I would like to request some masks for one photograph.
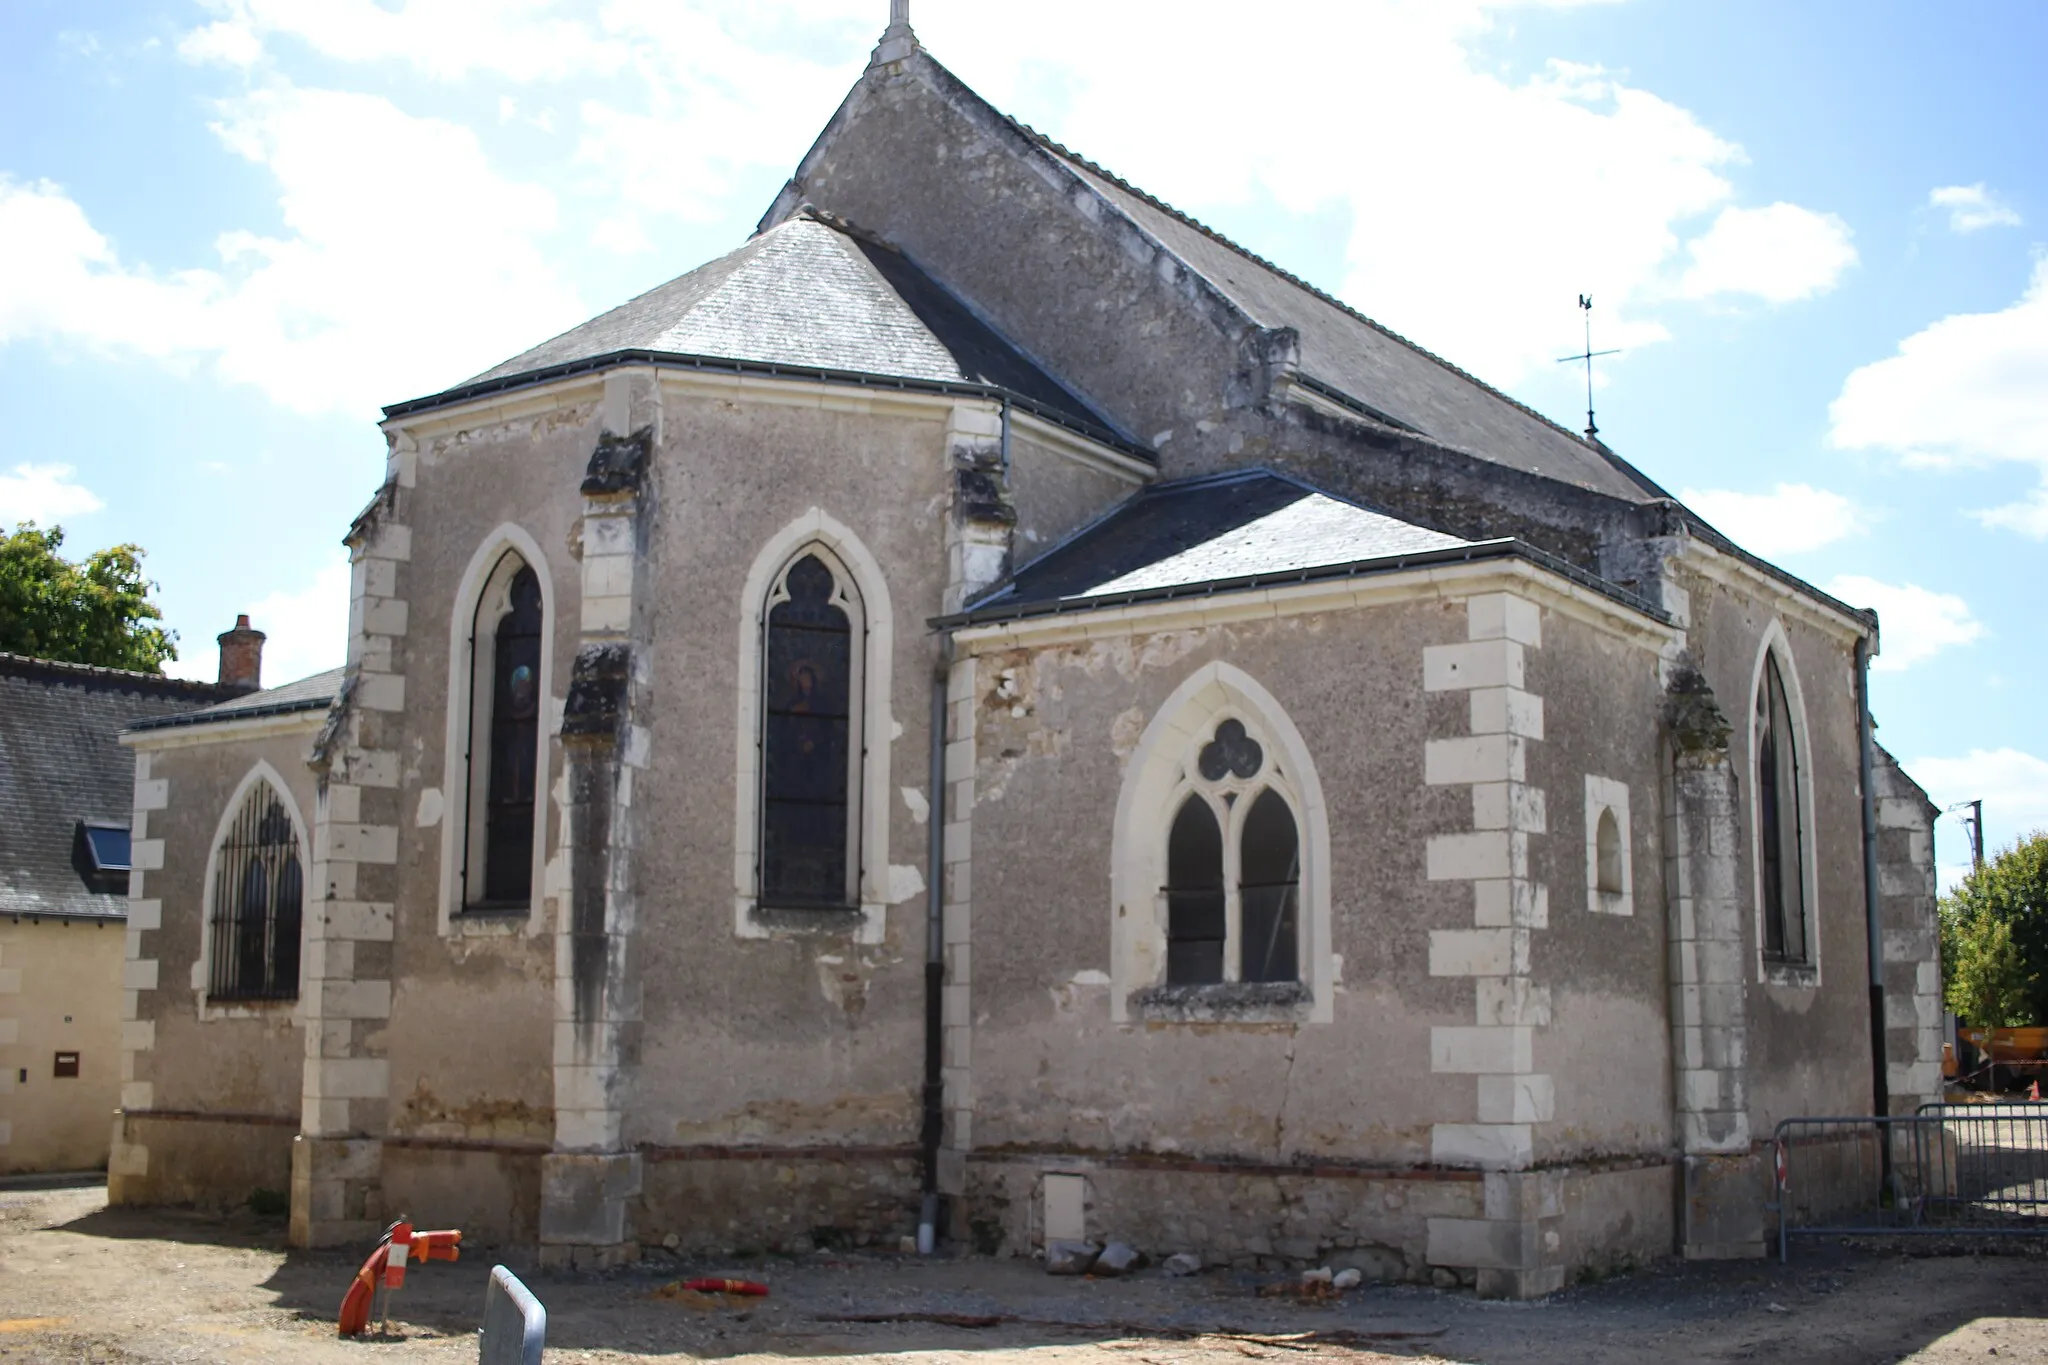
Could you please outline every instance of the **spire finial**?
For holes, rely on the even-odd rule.
[[[890,0],[890,21],[873,55],[871,66],[901,61],[919,46],[909,21],[909,0]]]
[[[1590,325],[1592,301],[1589,295],[1579,294],[1578,304],[1585,316],[1585,348],[1581,353],[1559,358],[1557,363],[1582,363],[1586,366],[1588,404],[1585,437],[1590,442],[1597,442],[1599,438],[1593,410],[1593,373],[1592,360],[1598,357],[1620,353],[1619,349],[1593,350],[1591,346]]]

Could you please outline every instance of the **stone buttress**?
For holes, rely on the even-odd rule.
[[[652,502],[648,474],[661,414],[652,376],[614,373],[606,379],[603,429],[582,483],[580,636],[563,712],[562,855],[548,877],[557,908],[554,1054],[555,1140],[542,1162],[540,1256],[543,1266],[582,1269],[629,1263],[639,1255],[631,1211],[641,1192],[641,1156],[625,1145],[624,1110],[638,1053],[643,1001],[628,958],[640,906],[634,857],[644,821],[634,815],[634,779],[649,763],[647,557]]]
[[[391,1011],[400,767],[406,697],[407,577],[412,538],[406,510],[416,471],[416,452],[409,437],[398,436],[390,450],[385,484],[348,533],[352,572],[349,649],[345,677],[311,757],[318,781],[312,856],[313,903],[307,913],[300,985],[306,1054],[302,1083],[301,1128],[293,1150],[290,1235],[294,1245],[316,1247],[374,1240],[385,1219],[380,1183],[382,1140],[389,1124],[389,1080],[385,1041]]]

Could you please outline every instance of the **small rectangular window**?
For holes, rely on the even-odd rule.
[[[55,1052],[53,1075],[57,1078],[77,1078],[80,1074],[80,1054],[74,1051],[66,1052]]]
[[[87,824],[84,828],[84,834],[95,871],[127,873],[131,868],[130,828]]]

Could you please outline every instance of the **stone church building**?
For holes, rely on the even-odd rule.
[[[1050,1237],[1109,1235],[1218,1262],[1353,1256],[1393,1274],[1463,1271],[1487,1294],[1540,1295],[1581,1271],[1655,1255],[1760,1255],[1772,1126],[1786,1116],[1906,1110],[1939,1090],[1930,808],[1873,740],[1863,690],[1878,621],[1734,546],[1606,446],[1553,423],[990,107],[918,46],[902,17],[746,244],[453,389],[386,409],[387,480],[349,530],[354,592],[345,670],[129,731],[137,771],[121,1098],[111,1170],[116,1200],[225,1202],[288,1187],[297,1243],[364,1243],[401,1211],[574,1266],[614,1264],[664,1241],[707,1252],[916,1235],[1024,1255]]]

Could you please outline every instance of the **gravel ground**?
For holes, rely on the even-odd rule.
[[[1951,1362],[2048,1359],[2048,1260],[2022,1255],[1921,1255],[1824,1245],[1798,1251],[1793,1264],[1666,1265],[1529,1304],[1479,1301],[1469,1294],[1403,1286],[1367,1287],[1318,1304],[1258,1296],[1267,1278],[1218,1272],[1181,1280],[1150,1270],[1125,1280],[1057,1280],[1026,1261],[828,1254],[717,1265],[660,1259],[616,1275],[555,1278],[521,1271],[550,1311],[548,1361],[642,1362],[696,1359],[779,1365],[817,1357],[924,1365],[1242,1365],[1246,1357],[1299,1365],[1405,1360],[1574,1365],[1651,1361]],[[282,1223],[243,1213],[223,1219],[169,1211],[108,1210],[101,1186],[0,1191],[0,1362],[456,1362],[476,1359],[474,1332],[491,1257],[414,1268],[394,1306],[390,1333],[359,1341],[338,1340],[332,1323],[358,1255],[285,1252]],[[773,1291],[766,1300],[663,1294],[677,1277],[725,1273],[765,1281]]]

